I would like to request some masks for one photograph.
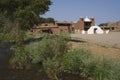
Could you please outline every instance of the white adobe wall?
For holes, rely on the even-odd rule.
[[[88,29],[87,33],[90,34],[94,34],[94,29],[98,29],[96,31],[97,34],[103,34],[105,32],[98,26],[92,26]]]

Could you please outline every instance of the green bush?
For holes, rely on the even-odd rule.
[[[17,42],[15,43],[23,42],[25,37],[26,37],[24,31],[22,31],[18,34],[16,31],[12,31],[9,33],[0,33],[0,41],[3,42]]]
[[[105,80],[103,79],[107,80],[108,72],[109,71],[105,69],[107,68],[109,63],[107,61],[103,61],[102,58],[100,61],[100,58],[92,58],[90,59],[89,60],[89,61],[85,63],[85,67],[83,72],[84,72],[86,76],[90,76],[91,77],[95,80]]]
[[[42,36],[44,38],[40,41],[32,43],[27,46],[26,45],[26,50],[30,53],[32,60],[33,63],[38,63],[44,60],[56,58],[56,59],[60,59],[58,58],[60,57],[65,53],[67,52],[69,48],[67,47],[69,47],[68,44],[68,38],[65,36],[61,35],[57,35],[53,34],[55,35],[45,34]]]
[[[86,60],[87,62],[87,60],[91,55],[89,50],[78,48],[79,49],[74,49],[69,51],[68,53],[64,55],[62,62],[63,68],[64,66],[65,71],[76,72],[80,72],[82,69],[83,71],[83,69],[85,65],[86,64],[84,64]]]
[[[85,67],[83,71],[86,76],[89,76],[93,78],[93,80],[119,80],[120,79],[119,75],[120,77],[120,71],[119,66],[120,68],[120,62],[106,56],[104,57],[105,56],[95,57],[96,56],[92,57],[90,60],[89,58],[87,62],[85,62]]]
[[[0,40],[3,42],[9,42],[13,40],[13,38],[10,34],[6,33],[0,33]]]
[[[80,75],[88,78],[92,78],[94,80],[120,80],[120,61],[106,56],[98,56],[91,54],[92,53],[88,50],[84,49],[77,48],[79,49],[74,49],[70,51],[66,54],[64,56],[62,62],[63,67],[66,72],[76,72],[80,74]]]
[[[11,48],[14,50],[14,54],[12,56],[10,60],[10,64],[14,66],[14,68],[18,67],[19,68],[24,68],[22,67],[27,66],[25,65],[30,63],[30,57],[27,51],[25,51],[24,46],[22,46],[16,45]]]
[[[58,72],[59,73],[61,66],[61,60],[63,56],[63,54],[64,54],[69,50],[68,39],[69,41],[69,36],[64,35],[60,35],[52,34],[53,35],[49,34],[45,34],[43,35],[42,36],[42,40],[37,42],[32,43],[26,46],[26,50],[28,51],[30,56],[31,56],[31,59],[32,63],[42,63],[43,65],[43,69],[44,67],[45,72],[54,77],[57,76]]]
[[[35,42],[33,43],[29,43],[31,44],[27,45],[25,49],[30,53],[28,54],[32,57],[29,57],[33,60],[30,62],[34,63],[38,63],[42,61],[43,59],[43,54],[41,53],[41,49],[44,49],[45,50],[41,44],[41,42]]]

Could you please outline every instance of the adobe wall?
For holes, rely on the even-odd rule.
[[[51,31],[54,33],[59,33],[60,31],[58,27],[56,28],[51,28]]]
[[[91,22],[91,26],[95,26],[95,22],[94,18],[90,18]]]
[[[77,23],[74,24],[74,29],[79,30],[83,30],[84,28],[84,18],[80,18],[77,22]]]
[[[85,23],[84,18],[80,18],[77,22],[78,23],[73,23],[74,29],[75,30],[84,30],[85,28]],[[89,18],[91,21],[90,27],[95,25],[95,21],[94,18]]]
[[[59,29],[60,33],[63,33],[61,32],[65,33],[69,33],[69,31],[68,27],[64,26],[60,26]]]

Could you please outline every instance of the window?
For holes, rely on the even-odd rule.
[[[48,24],[45,24],[45,26],[48,26]]]

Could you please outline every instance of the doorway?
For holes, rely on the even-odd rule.
[[[97,28],[94,28],[94,34],[96,34],[96,32]]]

